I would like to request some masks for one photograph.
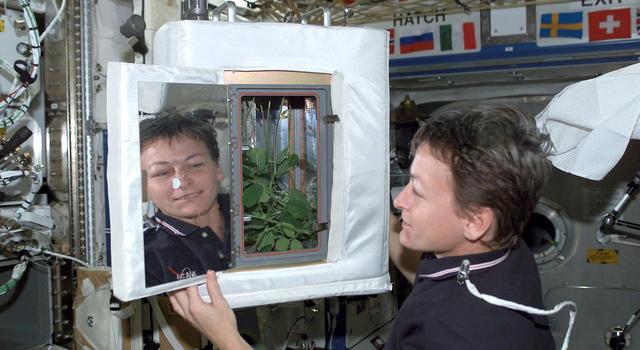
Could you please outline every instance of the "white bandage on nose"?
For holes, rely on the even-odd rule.
[[[175,177],[172,180],[172,188],[175,190],[181,187],[181,182],[179,178]]]

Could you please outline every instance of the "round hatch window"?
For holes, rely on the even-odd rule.
[[[567,236],[569,231],[567,221],[564,216],[560,207],[547,200],[541,200],[536,207],[525,229],[523,236],[524,241],[532,252],[537,263],[541,270],[547,270],[557,266],[565,260],[565,255],[563,254],[567,247]]]

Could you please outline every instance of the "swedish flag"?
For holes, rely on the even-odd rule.
[[[541,15],[540,34],[538,35],[542,38],[553,38],[560,37],[581,39],[583,35],[583,12],[566,12],[560,13],[555,12]]]

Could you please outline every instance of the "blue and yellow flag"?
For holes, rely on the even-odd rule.
[[[540,30],[539,38],[555,38],[559,37],[568,38],[574,38],[581,39],[583,35],[583,12],[562,12],[560,13],[555,12],[541,15]]]

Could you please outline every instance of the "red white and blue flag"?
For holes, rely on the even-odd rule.
[[[400,38],[400,50],[401,54],[423,51],[428,51],[434,49],[434,45],[433,32],[427,32],[421,34],[409,36],[405,36]]]
[[[389,54],[392,55],[395,53],[395,30],[394,28],[391,28],[386,30],[390,33],[389,46]]]

